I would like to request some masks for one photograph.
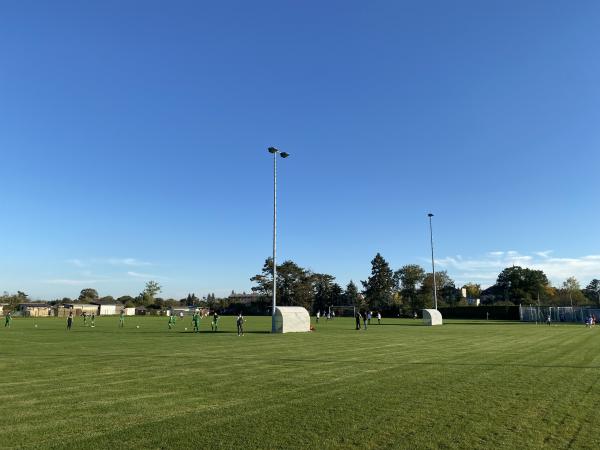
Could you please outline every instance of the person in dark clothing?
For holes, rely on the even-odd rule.
[[[356,312],[356,318],[355,316],[356,322],[356,330],[360,330],[361,328],[361,321],[362,317],[359,311]]]
[[[67,330],[71,330],[73,321],[73,315],[72,311],[71,311],[68,316],[67,321]]]

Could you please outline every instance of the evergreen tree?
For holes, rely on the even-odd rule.
[[[361,281],[364,289],[365,300],[368,307],[379,310],[386,307],[392,303],[394,287],[395,286],[393,272],[390,268],[389,265],[381,255],[378,253],[372,261],[372,270],[371,275],[367,281]]]
[[[358,307],[361,307],[361,297],[358,291],[356,284],[351,280],[346,287],[344,294],[344,300],[346,305],[350,305]]]

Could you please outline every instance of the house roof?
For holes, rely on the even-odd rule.
[[[116,306],[122,306],[122,303],[113,301],[111,301],[97,300],[99,301],[89,302],[93,305],[98,305],[111,306],[109,305]]]
[[[46,303],[34,302],[30,302],[26,303],[23,303],[19,304],[19,307],[23,306],[28,307],[51,307],[50,305]]]

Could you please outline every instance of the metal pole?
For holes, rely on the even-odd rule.
[[[272,333],[276,332],[275,320],[276,298],[276,279],[277,275],[276,254],[276,241],[277,219],[277,163],[276,165],[277,157],[277,153],[273,153],[274,163],[273,167],[274,169],[274,179],[273,202],[273,271],[273,286],[272,309]]]
[[[429,217],[430,231],[431,253],[432,264],[433,280],[434,303],[434,309],[438,310],[437,305],[437,291],[435,271],[434,256],[433,238],[432,229],[432,220],[433,214],[429,213],[428,215]]]

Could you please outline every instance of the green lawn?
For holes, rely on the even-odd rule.
[[[127,317],[125,329],[118,329],[118,318],[98,317],[95,328],[85,328],[78,317],[71,332],[65,331],[65,319],[37,319],[14,319],[12,329],[0,328],[0,437],[0,446],[26,448],[231,448],[243,449],[344,448],[597,448],[600,431],[600,327],[592,329],[574,325],[540,326],[510,322],[450,321],[441,327],[423,327],[419,320],[387,320],[364,331],[355,331],[352,319],[321,320],[314,333],[269,335],[270,318],[248,317],[246,336],[236,336],[233,317],[221,318],[222,333],[206,332],[210,321],[203,319],[201,334],[192,334],[189,319],[178,321],[175,330],[167,331],[167,318]]]

